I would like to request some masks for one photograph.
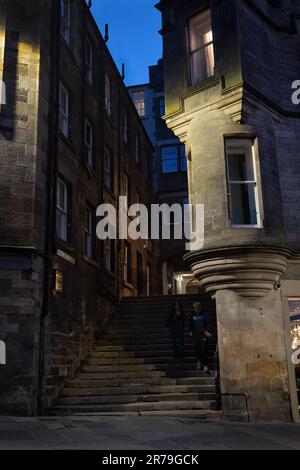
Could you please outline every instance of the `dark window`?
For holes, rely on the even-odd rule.
[[[139,253],[137,253],[137,288],[138,294],[141,294],[143,291],[143,258],[141,254]]]
[[[125,243],[124,263],[124,279],[125,283],[131,283],[132,281],[132,266],[131,251],[131,247],[130,243],[126,242]]]

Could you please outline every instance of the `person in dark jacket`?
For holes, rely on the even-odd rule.
[[[208,326],[206,317],[203,311],[202,306],[200,302],[196,302],[193,307],[193,311],[191,316],[189,328],[189,333],[193,340],[193,345],[195,353],[197,360],[197,371],[203,370],[205,373],[209,373],[208,360],[208,338],[212,338],[212,334],[208,330]]]
[[[170,329],[171,336],[174,349],[175,357],[183,357],[184,353],[184,337],[185,317],[185,313],[182,304],[178,301],[174,301],[169,313],[167,325]]]

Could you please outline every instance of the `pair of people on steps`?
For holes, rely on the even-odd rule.
[[[203,370],[205,373],[209,373],[208,360],[208,340],[213,335],[209,332],[206,317],[200,302],[194,302],[193,309],[189,322],[189,334],[192,339],[193,347],[197,361],[197,371]],[[174,301],[168,317],[168,326],[170,329],[171,336],[175,354],[176,357],[184,357],[184,332],[186,320],[186,316],[181,303],[178,300]]]

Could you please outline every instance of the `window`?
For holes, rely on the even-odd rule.
[[[138,113],[140,117],[145,117],[146,113],[145,106],[145,95],[144,91],[133,92],[133,100]]]
[[[135,150],[135,154],[136,162],[139,163],[140,159],[140,138],[138,132],[136,133]]]
[[[171,146],[169,147],[163,147],[162,150],[162,172],[165,173],[173,173],[178,172],[178,151],[177,146]]]
[[[186,154],[185,145],[181,145],[180,147],[180,151],[181,167],[181,171],[187,171],[187,159]]]
[[[71,4],[70,0],[61,0],[61,33],[67,43],[70,44],[71,34]]]
[[[68,186],[64,181],[59,178],[57,184],[57,208],[56,215],[57,237],[60,239],[67,242],[69,237],[68,236],[68,207],[69,201]]]
[[[254,147],[252,141],[248,140],[227,140],[226,145],[227,173],[230,202],[230,215],[232,226],[252,226],[259,227],[261,223],[260,219],[258,197],[258,192],[256,175]]]
[[[86,73],[86,77],[87,81],[91,84],[93,83],[93,48],[91,43],[89,39],[87,37],[86,42],[85,57]]]
[[[105,107],[106,111],[110,116],[111,114],[111,81],[108,75],[106,73],[105,75]]]
[[[62,83],[60,85],[59,107],[59,128],[63,135],[68,138],[69,136],[69,111],[70,103],[69,94],[68,92]]]
[[[113,191],[114,187],[114,160],[112,154],[107,150],[105,153],[105,169],[104,180],[106,188],[112,191]]]
[[[114,273],[115,271],[115,240],[107,239],[106,242],[106,257],[105,255],[106,261],[106,268],[108,272]]]
[[[137,288],[138,294],[141,294],[143,291],[143,256],[139,253],[137,253]]]
[[[90,167],[94,167],[93,148],[93,128],[88,120],[86,118],[85,123],[85,159],[87,163]]]
[[[89,206],[86,206],[85,211],[85,255],[89,257],[90,258],[94,258],[95,256],[95,222],[94,213],[93,209]]]
[[[161,117],[165,115],[165,97],[161,97],[160,100],[160,115]]]
[[[126,110],[124,110],[123,117],[123,138],[124,142],[128,143],[128,121],[127,114]]]
[[[215,62],[214,57],[214,50],[213,35],[212,31],[210,9],[204,12],[195,16],[190,20],[189,25],[190,62],[191,76],[191,83],[195,84],[211,77],[214,75]]]
[[[132,271],[131,267],[132,263],[131,254],[131,245],[127,242],[125,242],[124,262],[124,282],[127,283],[131,283],[132,281]]]
[[[129,183],[129,179],[126,173],[125,175],[124,173],[123,178],[123,195],[127,197],[129,203],[130,197],[130,192]]]

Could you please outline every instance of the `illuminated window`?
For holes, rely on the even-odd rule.
[[[68,207],[69,201],[68,186],[64,181],[59,178],[57,184],[57,206],[56,215],[57,237],[64,241],[68,241]]]
[[[86,42],[85,56],[86,74],[86,78],[91,85],[93,82],[93,48],[89,39],[87,37]]]
[[[133,92],[133,100],[136,107],[138,113],[140,117],[145,117],[146,113],[145,106],[145,95],[144,91]]]
[[[210,9],[193,17],[189,22],[189,33],[190,55],[191,83],[195,84],[211,77],[214,75],[215,62],[214,55],[214,50],[213,35],[212,31]]]
[[[173,173],[178,172],[179,167],[178,162],[178,147],[176,146],[170,146],[168,147],[163,147],[162,150],[162,172],[165,173]]]
[[[59,105],[59,128],[63,135],[68,138],[69,134],[69,111],[70,103],[69,94],[67,90],[61,82],[60,84]]]
[[[61,33],[67,43],[70,44],[71,34],[71,4],[70,0],[61,0]]]
[[[259,205],[254,148],[252,141],[246,140],[231,139],[226,142],[227,173],[230,204],[230,215],[232,226],[248,226],[259,227],[261,224],[259,209]]]

